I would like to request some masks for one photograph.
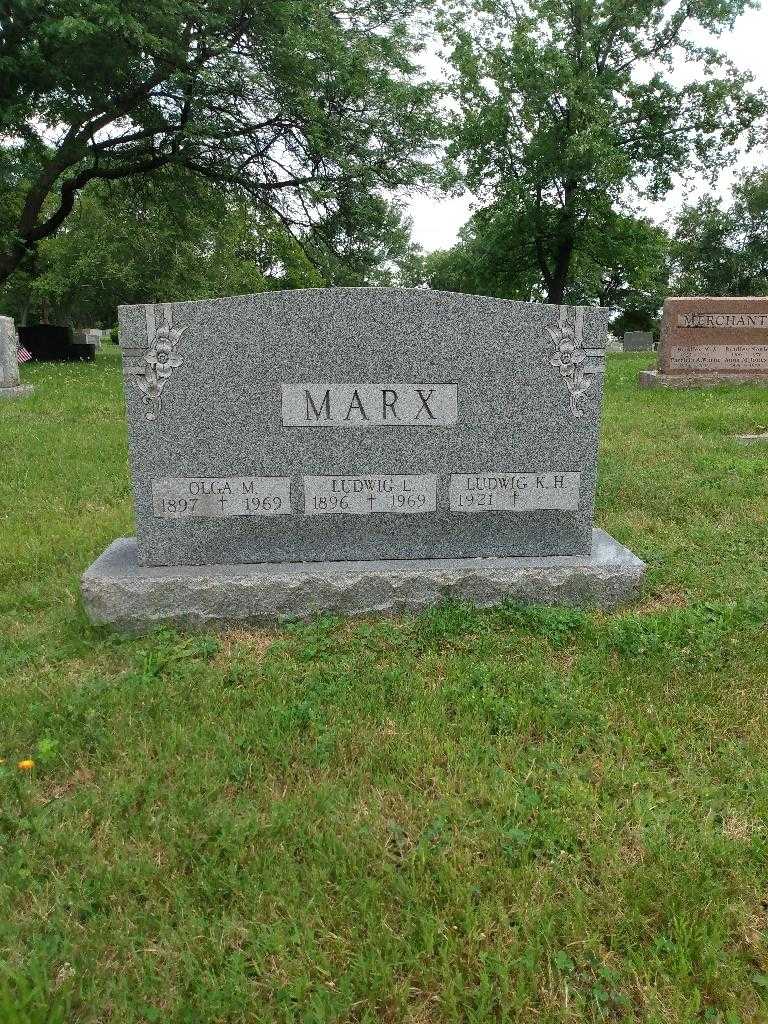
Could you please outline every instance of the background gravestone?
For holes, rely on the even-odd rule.
[[[100,351],[101,347],[101,332],[92,328],[73,332],[73,344],[81,346],[88,346],[92,348],[94,353]]]
[[[61,325],[37,324],[18,328],[21,342],[30,353],[35,361],[93,361],[95,357],[95,344],[87,343],[84,335],[77,341],[70,326]]]
[[[317,563],[321,568],[302,568],[303,593],[311,605],[320,588],[337,611],[392,606],[364,591],[392,585],[406,561],[421,566],[422,601],[435,600],[435,570],[483,578],[483,559],[506,561],[504,572],[543,568],[594,569],[593,511],[604,364],[605,312],[600,308],[550,306],[422,290],[345,288],[298,291],[119,309],[137,536],[131,556],[136,566],[181,567],[184,580],[211,578],[211,566],[253,565],[246,575],[257,586],[276,578],[296,597],[296,579],[289,585],[284,567]],[[612,566],[625,550],[601,533],[602,555]],[[627,553],[632,565],[630,590],[637,584],[639,561]],[[167,570],[140,579],[170,579]],[[298,600],[299,614],[310,607]]]
[[[657,370],[644,371],[638,376],[642,387],[668,386],[687,387],[727,383],[768,383],[768,297],[680,297],[665,300],[663,323]]]
[[[19,372],[18,353],[18,338],[13,319],[0,315],[0,398],[22,397],[31,394],[33,390],[32,386],[21,384]]]
[[[636,352],[653,351],[654,347],[654,341],[653,334],[649,332],[637,331],[627,331],[623,337],[623,351],[628,352]]]

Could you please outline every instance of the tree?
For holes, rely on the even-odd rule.
[[[179,300],[263,290],[269,285],[263,268],[271,262],[264,252],[267,230],[258,230],[244,205],[215,189],[211,184],[186,172],[165,169],[153,177],[130,182],[94,182],[80,194],[73,212],[56,235],[39,243],[34,262],[27,261],[26,269],[10,276],[0,294],[0,303],[22,324],[29,314],[44,314],[55,321],[94,325],[115,323],[117,304],[154,301],[170,297]]]
[[[460,114],[449,153],[455,170],[486,203],[512,208],[522,244],[528,247],[547,300],[558,304],[570,295],[579,258],[594,239],[602,237],[607,249],[616,212],[627,208],[629,195],[658,198],[671,188],[673,177],[699,167],[713,178],[728,160],[737,139],[751,145],[765,107],[764,95],[749,91],[750,76],[742,74],[713,47],[693,44],[688,32],[698,26],[715,33],[731,26],[749,0],[645,0],[641,4],[617,0],[453,0],[443,26],[452,47],[452,89]],[[668,73],[689,69],[689,84],[676,85]]]
[[[352,286],[391,285],[409,281],[414,277],[420,258],[420,249],[411,239],[411,223],[400,206],[374,195],[369,195],[344,204],[341,210],[331,215],[304,247],[313,265],[321,272],[327,284]]]
[[[412,56],[418,42],[411,29],[415,0],[219,0],[101,0],[0,0],[0,180],[0,284],[33,253],[39,242],[54,235],[74,209],[77,195],[91,182],[136,178],[166,167],[183,168],[221,186],[242,190],[262,212],[289,228],[310,231],[364,196],[412,183],[426,172],[425,158],[436,130],[431,85],[417,82]]]
[[[620,314],[614,329],[653,329],[668,286],[669,239],[664,230],[646,220],[613,212],[601,231],[583,232],[580,245],[571,262],[567,299],[575,303],[605,305]],[[430,287],[521,300],[540,300],[546,298],[540,271],[518,210],[508,204],[502,203],[477,211],[461,231],[459,243],[451,250],[429,254],[422,262],[422,278]]]
[[[618,212],[613,214],[604,230],[584,235],[580,249],[574,254],[568,298],[581,304],[597,304],[612,310],[611,329],[619,337],[627,330],[657,331],[661,309],[669,288],[670,239],[664,228],[645,219]]]
[[[538,274],[525,234],[520,231],[515,211],[502,202],[476,212],[459,232],[459,241],[452,249],[428,254],[423,261],[423,279],[432,288],[466,293],[491,295],[502,298],[528,300],[536,297]]]
[[[684,206],[676,218],[672,250],[674,294],[703,295],[768,295],[768,170],[755,170],[742,176],[734,187],[732,204],[724,208],[711,197],[705,196],[697,204]]]
[[[324,226],[323,233],[300,243],[282,224],[246,200],[233,198],[202,178],[176,168],[164,168],[151,177],[115,182],[92,182],[78,197],[73,212],[56,235],[40,242],[35,259],[25,271],[17,270],[0,289],[0,309],[5,309],[20,323],[41,312],[56,321],[95,325],[115,323],[117,304],[203,298],[284,288],[352,284],[393,283],[401,267],[408,267],[416,258],[408,227],[397,210],[377,197],[367,197],[343,220]],[[325,236],[331,236],[332,248],[324,245]]]

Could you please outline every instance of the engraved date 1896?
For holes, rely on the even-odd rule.
[[[362,515],[387,512],[403,514],[434,511],[436,507],[437,477],[433,475],[395,475],[379,474],[363,476],[304,477],[305,505],[305,515],[342,513]]]

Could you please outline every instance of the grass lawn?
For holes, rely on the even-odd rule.
[[[329,619],[273,631],[121,638],[89,626],[79,605],[78,576],[112,539],[132,531],[118,352],[108,345],[95,365],[26,366],[34,397],[0,404],[0,772],[0,1024],[279,1022],[631,1022],[768,1022],[768,446],[739,447],[730,436],[768,426],[768,390],[748,387],[688,392],[638,391],[635,376],[652,356],[609,356],[597,522],[650,563],[642,603],[614,614],[511,608],[484,613],[453,605],[415,618],[348,623]],[[29,756],[36,768],[22,774],[15,765]]]

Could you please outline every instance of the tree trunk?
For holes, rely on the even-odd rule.
[[[559,221],[559,227],[553,263],[546,278],[548,302],[559,305],[563,303],[567,285],[569,280],[572,258],[575,246],[575,216],[574,205],[579,184],[577,180],[569,179],[564,182],[564,201]]]
[[[547,302],[551,304],[558,305],[562,305],[565,291],[565,281],[552,282],[554,283],[547,289]]]
[[[552,269],[547,287],[547,301],[552,304],[561,305],[564,300],[567,285],[569,280],[570,268],[574,246],[574,241],[572,237],[567,237],[562,240],[558,247],[556,255],[554,268]]]

